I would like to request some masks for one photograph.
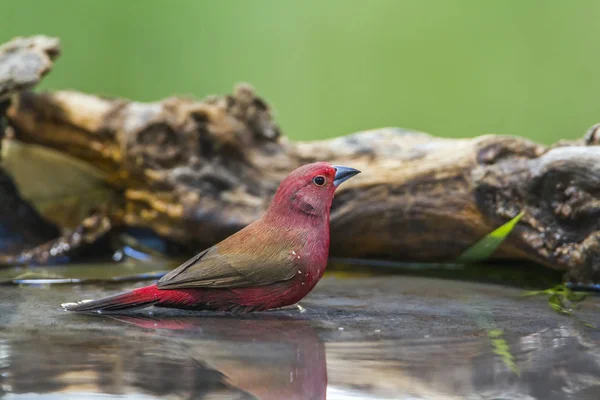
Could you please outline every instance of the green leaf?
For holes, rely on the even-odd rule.
[[[573,302],[579,302],[585,299],[587,295],[587,293],[582,292],[578,292],[570,291],[570,289],[568,293],[567,291],[566,298],[569,300]]]
[[[532,296],[547,295],[549,305],[553,310],[562,315],[573,317],[583,325],[594,329],[598,329],[597,326],[584,320],[573,313],[571,303],[577,303],[582,301],[586,298],[587,294],[582,292],[577,292],[573,291],[563,283],[552,288],[539,291],[527,291],[522,294],[525,296]]]
[[[462,263],[474,263],[484,261],[490,257],[491,255],[510,233],[519,221],[523,215],[523,211],[509,221],[487,235],[482,239],[469,248],[458,257],[457,262]]]
[[[569,315],[571,315],[571,310],[567,309],[564,305],[562,296],[557,294],[554,294],[549,297],[549,304],[554,310],[560,314]]]
[[[585,326],[593,329],[598,329],[598,328],[595,324],[582,320],[579,321]]]

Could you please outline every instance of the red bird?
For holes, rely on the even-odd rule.
[[[63,304],[63,308],[70,311],[94,312],[117,312],[122,310],[152,306],[185,309],[239,312],[261,311],[295,304],[312,290],[324,273],[328,258],[330,239],[329,223],[331,206],[336,188],[343,182],[361,172],[356,169],[319,162],[300,167],[283,180],[264,216],[221,242],[203,251],[163,277],[156,284],[98,300]]]

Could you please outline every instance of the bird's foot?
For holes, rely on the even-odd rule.
[[[292,310],[296,309],[301,313],[307,312],[306,311],[306,309],[298,303],[295,304],[286,306],[271,310],[272,311],[288,310]]]

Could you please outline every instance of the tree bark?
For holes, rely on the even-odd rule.
[[[331,217],[331,254],[335,256],[391,258],[418,261],[452,260],[486,234],[522,211],[524,216],[494,257],[528,260],[568,272],[569,278],[583,281],[600,280],[600,152],[598,131],[594,128],[581,140],[547,147],[520,137],[489,135],[468,139],[445,139],[397,128],[384,128],[324,141],[293,142],[284,138],[271,118],[269,106],[247,85],[238,86],[233,95],[203,99],[171,98],[149,104],[120,99],[109,99],[71,91],[43,93],[19,92],[8,112],[8,120],[19,140],[46,146],[93,164],[107,173],[114,188],[122,193],[121,211],[111,217],[116,225],[148,228],[173,241],[197,249],[212,244],[260,217],[283,176],[300,165],[319,160],[358,168],[364,172],[343,185],[336,196]]]

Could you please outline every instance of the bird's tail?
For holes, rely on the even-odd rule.
[[[129,310],[139,308],[144,308],[159,303],[164,292],[159,290],[156,285],[151,285],[123,293],[96,300],[90,300],[73,303],[64,303],[61,305],[66,311],[85,312],[116,312],[124,310]]]

